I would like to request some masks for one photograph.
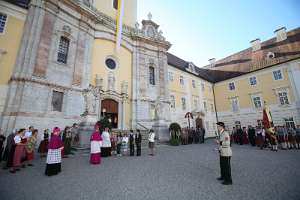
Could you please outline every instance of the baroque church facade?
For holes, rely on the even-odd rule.
[[[287,45],[287,48],[275,48],[276,60],[269,60],[267,46],[272,44],[254,46],[243,53],[239,53],[219,61],[210,60],[211,64],[202,68],[169,53],[171,43],[167,41],[159,27],[152,19],[151,13],[141,24],[136,22],[137,0],[125,1],[122,7],[124,11],[123,18],[122,35],[119,48],[117,44],[117,21],[119,4],[117,0],[30,0],[16,0],[14,1],[0,1],[0,64],[1,68],[0,83],[0,126],[7,133],[16,128],[32,125],[40,130],[56,126],[62,127],[83,121],[90,117],[96,120],[107,115],[115,129],[125,130],[132,129],[148,129],[153,128],[158,131],[160,139],[167,139],[168,133],[161,134],[160,127],[166,130],[170,123],[177,122],[183,127],[188,126],[186,113],[191,112],[195,118],[190,120],[191,126],[202,126],[206,128],[208,137],[213,137],[217,131],[215,123],[219,120],[225,121],[230,127],[235,125],[244,114],[248,114],[243,125],[255,125],[261,114],[260,107],[256,108],[250,97],[260,96],[260,102],[267,90],[275,91],[268,100],[275,106],[282,101],[283,90],[289,92],[285,94],[290,104],[279,107],[288,115],[292,109],[294,124],[300,123],[299,105],[300,83],[291,79],[291,75],[298,76],[300,71],[299,56],[299,30],[289,33],[285,42],[273,44]],[[237,84],[242,80],[246,81],[261,70],[269,71],[272,76],[274,68],[285,69],[281,72],[286,81],[276,81],[276,88],[269,88],[249,86],[250,93],[243,93],[245,87],[240,88]],[[267,76],[258,82],[272,84]],[[279,116],[277,123],[282,125],[284,116]],[[292,53],[284,54],[287,49]],[[234,83],[236,90],[231,90]]]

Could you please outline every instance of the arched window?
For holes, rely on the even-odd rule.
[[[149,69],[149,82],[151,85],[155,85],[155,71],[154,67],[150,66]]]
[[[67,64],[67,60],[69,47],[70,40],[66,37],[62,36],[60,38],[59,46],[58,50],[57,61],[61,63]]]
[[[117,10],[118,8],[118,0],[113,0],[113,8]]]

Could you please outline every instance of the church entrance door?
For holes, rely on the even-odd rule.
[[[112,128],[118,128],[118,102],[112,99],[105,99],[101,101],[101,113],[103,117],[107,117],[110,122],[111,122],[112,126]]]

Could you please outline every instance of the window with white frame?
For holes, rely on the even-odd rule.
[[[0,33],[4,33],[5,28],[7,19],[7,15],[0,13]]]
[[[205,90],[205,86],[204,83],[201,83],[201,88],[203,92]]]
[[[207,104],[204,100],[203,105],[205,112],[207,112]]]
[[[211,110],[211,112],[214,112],[214,105],[212,104],[210,104]]]
[[[196,99],[194,99],[194,109],[198,109],[198,100]]]
[[[192,80],[192,87],[195,88],[196,88],[196,84],[195,80]]]
[[[57,57],[57,61],[61,63],[67,64],[68,53],[69,49],[69,45],[70,41],[67,37],[61,36],[60,39],[58,51]]]
[[[273,71],[273,74],[274,80],[282,80],[283,79],[282,75],[281,70],[275,70],[277,71]]]
[[[173,72],[168,72],[168,78],[171,83],[174,79]]]
[[[255,84],[256,86],[257,82],[255,75],[254,77],[250,77],[249,82],[250,80],[250,85],[254,86]]]
[[[288,105],[289,103],[289,98],[288,100],[287,92],[285,91],[279,91],[278,93],[279,101],[281,105]]]
[[[210,129],[209,124],[208,120],[207,122],[206,120],[206,129],[209,130]]]
[[[230,82],[229,85],[229,90],[235,90],[235,86],[234,82]]]
[[[180,84],[183,85],[184,85],[184,80],[183,76],[180,76]]]
[[[237,98],[232,98],[231,101],[232,110],[233,112],[237,112],[239,109],[238,102],[238,98],[236,97]]]
[[[253,104],[256,109],[258,109],[262,108],[262,102],[260,96],[253,96],[252,98]]]
[[[181,99],[182,107],[183,110],[186,110],[186,100],[183,96]]]
[[[175,108],[175,97],[176,96],[172,95],[170,96],[171,108]]]

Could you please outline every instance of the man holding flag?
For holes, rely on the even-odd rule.
[[[262,121],[264,129],[265,129],[265,133],[269,136],[271,145],[272,145],[272,151],[278,151],[277,143],[278,145],[278,143],[276,135],[272,118],[271,113],[269,109],[266,104],[266,102],[264,102],[263,117],[263,121]]]

